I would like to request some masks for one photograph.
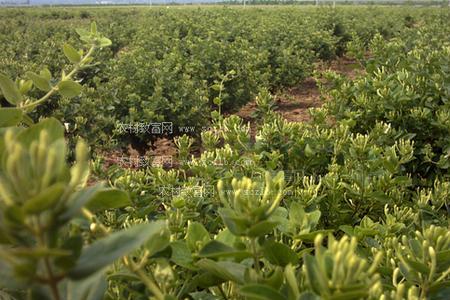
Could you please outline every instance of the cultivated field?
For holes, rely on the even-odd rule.
[[[219,6],[123,7],[1,8],[0,17],[0,299],[122,299],[193,300],[245,299],[254,300],[359,299],[450,299],[450,9],[446,7],[308,6]]]

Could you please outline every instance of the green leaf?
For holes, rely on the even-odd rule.
[[[64,299],[73,300],[100,300],[104,299],[105,294],[107,287],[107,282],[105,276],[103,272],[99,272],[82,280],[78,280],[76,281],[72,280],[68,281],[67,288],[67,294]]]
[[[231,233],[229,229],[225,228],[223,230],[219,231],[215,238],[215,240],[220,242],[231,247],[232,246],[235,244],[238,239],[236,236]]]
[[[111,45],[112,45],[112,41],[109,39],[105,37],[103,37],[99,39],[99,47],[107,47]]]
[[[271,221],[267,220],[258,223],[254,225],[247,230],[247,235],[251,237],[259,237],[272,232],[274,229],[279,223],[275,221]]]
[[[225,279],[218,277],[207,271],[205,271],[196,276],[193,278],[193,282],[188,286],[189,290],[193,290],[192,286],[193,287],[199,287],[202,289],[208,288],[214,286],[216,286],[226,281]]]
[[[0,128],[3,127],[7,127],[14,126],[18,124],[22,121],[23,115],[23,113],[21,109],[13,108],[0,108]]]
[[[305,148],[304,152],[305,150],[305,156],[307,157],[311,157],[316,154],[314,153],[316,152],[314,152],[309,144],[306,144]]]
[[[215,91],[220,91],[222,88],[220,84],[218,83],[215,84],[210,87]]]
[[[25,216],[21,207],[17,205],[11,205],[13,206],[8,206],[3,210],[4,223],[11,227],[20,227],[24,224],[25,218]]]
[[[93,22],[92,22],[90,27],[91,31],[92,36],[93,35],[96,35],[97,33],[97,26],[95,21]]]
[[[208,259],[202,259],[197,262],[197,266],[202,269],[207,271],[220,278],[242,284],[244,283],[244,277],[245,271],[247,267],[245,265],[237,263],[226,261],[222,261],[216,262],[212,260]]]
[[[79,29],[75,29],[75,30],[80,37],[80,38],[85,38],[85,39],[88,38],[90,36],[90,32],[88,30],[81,28],[77,28]],[[83,40],[85,40],[83,39],[81,39]]]
[[[25,147],[29,147],[32,142],[39,139],[40,133],[41,131],[46,130],[48,134],[49,138],[49,143],[53,143],[57,140],[64,138],[64,127],[59,121],[54,118],[45,119],[21,132],[17,136],[17,140],[22,143]]]
[[[235,235],[240,236],[244,234],[248,227],[247,224],[247,220],[244,218],[238,217],[233,210],[226,208],[219,208],[218,212],[229,231]]]
[[[38,89],[42,91],[47,92],[52,88],[49,80],[43,76],[37,74],[33,72],[27,72],[26,74],[28,78],[32,80],[34,84]]]
[[[22,80],[20,85],[19,88],[19,90],[22,95],[26,94],[30,91],[33,86],[33,81],[31,80],[25,80],[27,81]]]
[[[59,216],[59,220],[64,223],[68,221],[80,213],[82,207],[94,197],[95,197],[96,193],[100,191],[103,187],[100,184],[93,186],[85,188],[77,192],[70,197],[67,202],[67,207],[64,213]]]
[[[410,268],[415,270],[420,273],[424,275],[428,275],[430,271],[429,267],[426,265],[420,262],[406,258],[403,258],[404,263],[406,263]]]
[[[52,75],[50,71],[46,67],[41,70],[39,75],[47,80],[47,81],[51,81]]]
[[[367,299],[368,293],[367,289],[362,289],[364,290],[359,290],[346,292],[340,293],[335,293],[331,298],[331,299],[336,300],[340,300],[363,299]]]
[[[289,264],[297,265],[298,261],[298,258],[295,252],[290,248],[286,245],[278,242],[273,241],[269,241],[264,244],[263,251],[264,256],[270,263],[284,267]]]
[[[450,250],[445,250],[436,253],[436,258],[438,262],[448,262],[450,259]]]
[[[55,260],[55,265],[56,265],[60,268],[67,270],[75,266],[77,260],[81,254],[81,252],[83,245],[83,239],[81,235],[74,235],[64,240],[61,247],[63,250],[67,250],[71,253],[69,257],[66,256],[62,257],[57,257]]]
[[[19,103],[23,100],[23,97],[15,83],[8,77],[2,73],[0,73],[0,88],[5,98],[9,103],[13,105],[17,105]]]
[[[260,284],[248,284],[241,287],[239,291],[242,296],[248,297],[252,299],[271,300],[284,300],[286,299],[283,295],[273,288],[266,285]]]
[[[82,86],[78,83],[71,80],[63,80],[65,81],[61,81],[58,85],[58,92],[65,97],[70,98],[72,98],[79,95],[80,94],[82,90]]]
[[[127,192],[111,188],[97,191],[93,197],[86,203],[86,207],[93,212],[97,212],[106,210],[111,209],[115,209],[125,207],[131,205],[131,201]]]
[[[299,296],[298,300],[320,300],[321,298],[315,294],[311,292],[307,291],[305,292],[304,292]]]
[[[84,278],[105,267],[151,240],[155,235],[159,235],[166,225],[164,221],[151,222],[153,223],[135,225],[134,227],[114,233],[104,238],[97,241],[83,249],[82,253],[76,265],[69,273],[70,278],[75,279],[79,279]]]
[[[430,299],[437,300],[447,300],[450,293],[450,281],[448,280],[446,281],[442,281],[436,282],[430,285],[429,293]]]
[[[422,253],[422,243],[415,239],[410,239],[408,242],[409,245],[411,250],[416,257],[420,257],[420,256]]]
[[[53,299],[48,289],[46,289],[46,287],[42,285],[28,285],[27,288],[28,289],[27,296],[27,300],[53,300]]]
[[[23,114],[22,120],[24,124],[30,127],[36,124],[34,123],[33,119],[30,116],[25,113],[26,114]]]
[[[346,234],[350,236],[354,236],[355,235],[355,231],[354,227],[353,227],[349,225],[341,225],[340,227],[339,225],[339,230],[343,231]]]
[[[160,255],[167,252],[163,250],[168,250],[169,256],[168,254],[169,258],[172,254],[172,249],[167,247],[170,245],[170,231],[168,227],[164,227],[161,231],[159,235],[155,235],[145,246],[148,252],[150,257],[154,256],[155,255]]]
[[[420,279],[419,278],[417,275],[417,272],[412,269],[407,265],[402,262],[401,261],[398,265],[400,270],[402,274],[408,281],[413,282],[414,282]]]
[[[303,257],[304,265],[305,263],[306,275],[307,277],[311,287],[316,293],[325,292],[328,290],[327,287],[327,282],[326,278],[324,278],[318,267],[315,259],[312,255],[306,254]]]
[[[232,257],[238,259],[242,259],[247,258],[252,256],[252,254],[246,251],[237,250],[231,247],[216,240],[213,240],[208,243],[200,250],[199,255],[200,257],[209,258],[221,258]]]
[[[195,222],[191,222],[193,223],[189,223],[187,230],[186,237],[185,237],[187,245],[190,250],[194,252],[199,250],[202,246],[211,240],[208,232],[201,223]]]
[[[196,268],[192,265],[193,261],[192,254],[188,247],[187,246],[185,241],[175,241],[170,244],[170,246],[172,249],[171,261],[172,261],[176,264],[185,268],[188,269],[194,270]]]
[[[218,111],[215,110],[211,112],[211,117],[212,119],[216,119],[220,118],[221,115],[220,114]]]
[[[81,56],[79,52],[72,46],[71,45],[66,43],[66,44],[63,45],[63,51],[65,55],[68,59],[71,62],[75,64],[80,62],[81,60]]]
[[[63,193],[65,189],[65,183],[57,183],[49,187],[48,187],[32,198],[26,201],[23,207],[24,212],[27,214],[38,214],[48,209],[56,204],[59,200]]]
[[[8,233],[0,227],[0,244],[10,244],[11,242],[11,238],[10,238]]]
[[[14,276],[14,271],[11,267],[11,266],[6,263],[3,259],[0,259],[0,290],[5,289],[15,289],[17,290],[22,289],[22,290],[26,288],[27,284],[26,282],[21,282],[18,278]]]

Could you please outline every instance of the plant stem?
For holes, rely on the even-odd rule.
[[[38,105],[45,102],[46,101],[57,91],[57,86],[54,86],[44,96],[38,100],[23,106],[21,108],[25,110],[30,110],[37,106]]]
[[[49,259],[46,257],[45,256],[44,261],[45,267],[48,275],[49,283],[53,298],[56,300],[60,300],[61,298],[59,294],[58,286],[58,282],[53,273]]]
[[[419,299],[427,299],[428,289],[428,283],[426,282],[422,284],[421,290],[420,294]]]
[[[54,274],[51,265],[51,263],[48,257],[44,257],[43,259],[45,268],[47,275],[47,283],[50,287],[53,299],[55,300],[59,300],[61,299],[58,288],[58,283],[60,279],[56,278]],[[47,244],[46,239],[43,232],[41,223],[38,217],[36,217],[35,220],[37,231],[36,229],[38,245],[39,244],[43,247],[47,248]]]
[[[48,100],[58,89],[58,84],[54,86],[43,96],[43,97],[38,100],[22,106],[20,107],[24,110],[30,110]],[[83,57],[79,63],[75,65],[74,69],[62,78],[61,81],[70,79],[83,67],[86,62],[86,61],[93,53],[95,49],[95,46],[91,46],[91,47],[84,57]]]
[[[106,227],[106,226],[99,222],[94,214],[86,208],[82,208],[82,214],[91,222],[95,222],[95,223],[98,227],[103,235],[106,235],[110,232],[109,231]]]
[[[134,262],[126,257],[124,257],[123,260],[124,264],[134,273],[138,276],[147,287],[154,295],[157,299],[162,300],[164,299],[164,295],[159,288],[155,282],[151,279],[139,268],[134,264]]]
[[[255,269],[258,275],[260,274],[261,270],[260,271],[259,260],[259,256],[257,250],[256,238],[252,238],[251,240],[250,238],[252,251],[253,252],[254,262]]]

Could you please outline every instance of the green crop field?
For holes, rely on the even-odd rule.
[[[381,6],[208,6],[160,6],[0,8],[0,299],[79,300],[113,299],[272,300],[336,300],[369,299],[391,300],[450,299],[450,11],[449,7]]]

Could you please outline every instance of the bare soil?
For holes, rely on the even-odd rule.
[[[315,107],[320,107],[322,103],[319,90],[314,79],[312,78],[307,78],[301,85],[296,87],[285,90],[278,98],[277,105],[277,110],[287,121],[294,122],[307,122],[310,120],[310,116],[308,112],[309,109]]]
[[[276,96],[276,101],[277,111],[287,120],[291,122],[306,122],[310,121],[310,117],[308,110],[315,107],[320,107],[323,103],[318,87],[314,78],[309,77],[299,85],[280,92]],[[316,70],[323,71],[331,70],[343,75],[351,79],[355,78],[362,73],[360,66],[355,60],[345,57],[341,57],[330,62],[317,63]],[[236,114],[245,120],[251,122],[251,133],[253,137],[256,130],[256,125],[251,116],[257,107],[253,100],[239,110]]]

